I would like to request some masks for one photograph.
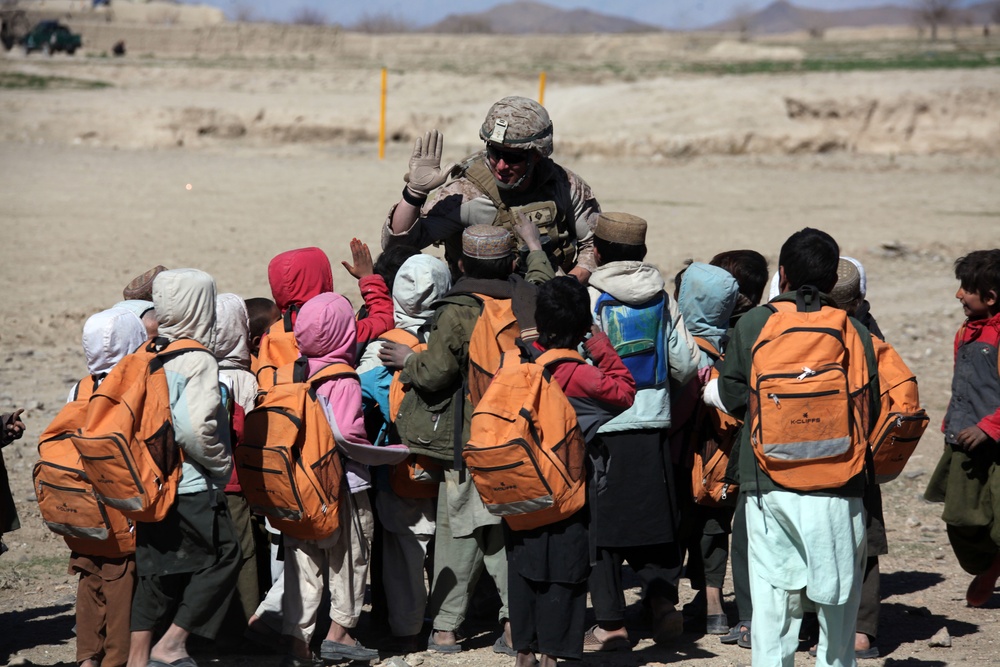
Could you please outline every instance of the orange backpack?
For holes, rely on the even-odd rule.
[[[257,357],[253,359],[251,370],[257,378],[259,389],[262,394],[275,385],[274,374],[279,368],[295,361],[301,355],[293,331],[292,313],[297,311],[297,306],[290,306],[283,315],[281,320],[275,322],[261,339]]]
[[[546,367],[559,361],[586,362],[575,351],[551,350],[543,353],[533,364],[514,352],[504,354],[499,369],[472,415],[470,440],[461,453],[488,512],[502,517],[513,530],[526,530],[553,523],[569,517],[583,507],[586,499],[585,445],[575,410],[557,383],[552,381]]]
[[[473,409],[477,406],[501,365],[501,358],[505,352],[516,351],[516,341],[521,333],[510,299],[499,299],[479,294],[471,294],[471,296],[482,304],[482,311],[472,332],[469,343],[468,391]]]
[[[894,348],[889,344],[873,336],[872,340],[876,354],[881,395],[880,400],[881,409],[879,419],[873,430],[869,441],[873,456],[875,478],[877,483],[885,483],[899,476],[929,423],[929,417],[924,409],[920,407],[919,396],[916,378]]]
[[[864,344],[857,330],[843,310],[819,304],[819,293],[811,288],[802,288],[797,295],[797,303],[781,302],[766,304],[773,311],[751,350],[748,411],[751,444],[759,465],[774,482],[788,490],[813,491],[838,488],[863,471],[870,427],[870,378]]]
[[[692,436],[692,492],[695,503],[715,507],[732,505],[738,492],[738,485],[728,482],[725,477],[732,452],[742,421],[716,408],[707,405],[700,400],[695,416]],[[694,337],[699,347],[717,362],[723,356],[708,341],[700,337]],[[718,370],[713,368],[711,374],[712,379],[719,377]]]
[[[80,431],[70,436],[82,459],[83,469],[99,498],[107,505],[120,511],[133,521],[154,522],[162,520],[173,505],[181,475],[182,451],[175,441],[166,378],[163,368],[164,362],[173,356],[193,351],[212,354],[198,342],[187,339],[169,342],[159,336],[122,359],[112,370],[90,399],[84,424]]]
[[[286,535],[305,540],[322,540],[333,534],[339,526],[339,506],[344,469],[333,431],[316,394],[316,387],[330,379],[347,377],[358,379],[354,369],[347,364],[328,365],[309,378],[272,387],[261,404],[246,415],[244,423],[244,443],[235,451],[235,463],[240,484],[252,511],[266,516],[272,525]]]
[[[84,423],[90,397],[94,391],[94,383],[90,376],[78,382],[75,399],[63,407],[39,438],[39,459],[33,468],[33,478],[37,500],[43,521],[52,532],[62,536],[72,551],[89,556],[118,557],[135,552],[135,541],[131,523],[123,514],[107,506],[98,499],[82,468],[81,456],[69,437]]]
[[[409,385],[400,379],[401,369],[394,372],[389,391],[389,413],[393,420],[397,417],[404,397],[409,390]],[[416,353],[424,351],[427,347],[426,343],[420,343],[418,337],[402,329],[396,328],[381,335],[378,340],[387,341],[405,345]]]
[[[434,498],[438,496],[442,466],[426,455],[414,454],[403,461],[390,467],[390,484],[394,493],[403,498]],[[402,370],[398,370],[394,373],[389,390],[389,413],[393,420],[398,416],[402,401],[410,387],[400,379]],[[418,337],[403,329],[395,328],[381,335],[378,340],[393,342],[408,346],[416,353],[422,352],[427,347],[426,343],[421,343]]]

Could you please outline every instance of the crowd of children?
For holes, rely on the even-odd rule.
[[[877,655],[878,557],[886,549],[878,487],[864,469],[835,488],[812,493],[783,487],[756,456],[747,427],[729,445],[728,496],[714,503],[692,494],[690,461],[706,434],[723,441],[720,429],[704,428],[711,405],[748,420],[754,347],[781,303],[814,298],[813,313],[833,308],[860,315],[877,331],[866,305],[864,271],[824,232],[807,229],[793,235],[780,250],[777,292],[765,308],[757,307],[767,280],[767,261],[756,251],[732,251],[682,269],[669,295],[659,270],[644,262],[646,222],[628,214],[601,213],[594,231],[595,269],[586,288],[573,277],[556,277],[533,224],[523,219],[513,234],[500,227],[472,226],[463,233],[459,280],[435,257],[399,247],[373,264],[365,246],[355,241],[348,270],[361,281],[366,306],[359,314],[334,290],[330,262],[316,247],[277,255],[269,270],[275,301],[216,294],[212,277],[195,269],[155,270],[125,291],[128,299],[86,321],[83,339],[89,374],[70,391],[69,403],[86,401],[120,360],[150,340],[196,340],[211,354],[178,354],[164,361],[176,444],[185,453],[176,500],[162,522],[135,522],[127,547],[110,556],[72,543],[71,571],[79,573],[77,644],[80,665],[193,665],[186,638],[238,631],[285,652],[283,667],[374,659],[384,652],[461,651],[463,622],[485,566],[500,598],[496,652],[510,654],[519,667],[581,658],[584,651],[630,650],[621,568],[627,561],[641,583],[650,634],[656,643],[669,643],[686,629],[676,590],[683,574],[702,592],[691,606],[703,621],[702,630],[753,649],[754,664],[791,664],[805,611],[818,613],[818,663],[838,665]],[[518,357],[542,364],[574,407],[582,434],[576,445],[586,457],[587,503],[566,518],[529,529],[515,529],[488,509],[454,445],[466,442],[480,396],[473,397],[476,333],[489,303],[507,303],[515,319]],[[928,489],[928,499],[945,501],[949,536],[963,567],[976,576],[968,592],[969,605],[986,604],[1000,571],[991,508],[977,506],[996,452],[999,385],[996,362],[1000,251],[980,251],[955,264],[967,320],[956,340],[956,390],[944,424],[948,449]],[[318,541],[280,534],[244,496],[232,452],[243,443],[245,421],[267,394],[259,385],[288,383],[287,362],[275,352],[286,324],[305,379],[333,366],[347,369],[314,387],[343,463],[337,530]],[[369,649],[351,635],[361,615],[370,573],[392,640]],[[730,628],[722,602],[722,582],[731,559],[740,621]],[[422,494],[395,483],[400,467],[429,473]],[[875,361],[867,328],[853,319],[863,357]],[[441,438],[423,438],[417,420],[441,421]],[[515,237],[529,246],[523,267],[515,251]],[[596,624],[586,625],[588,591]],[[652,345],[625,348],[646,334]],[[320,625],[329,628],[318,646],[313,640]],[[879,370],[872,365],[865,377],[876,384]]]
[[[870,436],[889,405],[877,353],[886,346],[868,306],[864,268],[823,231],[807,228],[791,235],[781,247],[771,296],[761,305],[769,271],[758,251],[732,250],[686,266],[671,283],[646,258],[646,222],[632,214],[595,211],[586,272],[567,275],[528,214],[508,211],[515,225],[466,225],[454,266],[405,245],[390,245],[376,261],[357,238],[343,266],[357,281],[364,303],[358,311],[335,288],[330,260],[319,247],[282,251],[266,267],[273,299],[216,293],[214,278],[196,269],[153,268],[125,287],[123,301],[87,320],[82,337],[89,375],[74,386],[62,418],[87,416],[87,401],[132,351],[148,350],[164,377],[177,470],[176,497],[159,520],[129,520],[129,510],[102,504],[111,524],[127,527],[101,539],[71,539],[70,572],[78,573],[77,662],[86,667],[195,667],[188,636],[253,640],[281,652],[280,667],[304,667],[425,650],[457,654],[474,599],[494,594],[477,585],[484,568],[495,587],[497,635],[492,649],[524,667],[581,659],[584,651],[629,651],[636,642],[626,612],[622,567],[627,562],[641,584],[644,622],[654,642],[666,645],[693,628],[750,649],[754,665],[793,665],[809,611],[819,629],[808,643],[819,665],[848,665],[878,654],[878,557],[887,550]],[[948,534],[961,566],[974,576],[966,601],[978,607],[989,601],[1000,573],[1000,537],[995,474],[1000,436],[1000,250],[970,252],[954,265],[966,321],[956,337],[952,399],[944,420],[945,452],[927,490],[927,499],[944,502]],[[374,623],[384,623],[388,639],[366,647],[356,635],[369,589]],[[287,459],[292,499],[268,498],[281,449]],[[732,626],[721,599],[727,564],[731,564],[738,617]],[[687,609],[678,609],[681,577],[701,592]],[[20,435],[24,427],[16,413],[4,419],[3,444]],[[549,491],[540,497],[508,495],[540,478]],[[289,444],[276,445],[280,419],[295,425]],[[5,501],[0,530],[17,529],[17,516]],[[545,411],[566,410],[570,421],[554,426]],[[518,439],[495,430],[506,423],[523,428]],[[415,210],[424,191],[403,199]],[[303,410],[288,418],[294,397]]]

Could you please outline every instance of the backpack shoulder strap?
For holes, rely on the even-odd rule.
[[[358,377],[354,368],[347,364],[343,363],[333,363],[324,367],[308,378],[308,383],[314,387],[330,379],[341,377],[352,377],[357,381]]]
[[[100,383],[99,376],[89,375],[78,382],[74,388],[73,396],[73,400],[89,400],[96,391]]]
[[[151,352],[155,352],[156,356],[163,359],[182,353],[192,351],[199,351],[210,352],[204,345],[192,339],[181,339],[168,342],[164,345],[155,341],[162,341],[163,339],[156,338],[146,349]]]
[[[723,356],[706,338],[699,336],[694,336],[694,339],[701,350],[707,354],[715,362]]]
[[[470,182],[484,195],[490,200],[497,209],[497,213],[493,225],[499,224],[503,226],[512,226],[517,223],[509,207],[502,199],[494,178],[481,154],[477,154],[467,159],[464,177]]]
[[[281,325],[285,333],[293,333],[293,315],[299,311],[300,306],[297,304],[291,304],[282,314]]]
[[[579,353],[574,350],[556,348],[547,350],[535,359],[535,363],[547,368],[550,366],[560,362],[570,362],[582,364],[587,362]]]

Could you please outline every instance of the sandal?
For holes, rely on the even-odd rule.
[[[428,638],[427,645],[427,649],[432,652],[449,653],[457,653],[463,650],[460,643],[452,644],[437,644],[434,640],[436,630],[432,630]]]
[[[720,637],[720,643],[728,645],[737,644],[740,638],[744,632],[749,633],[750,627],[750,621],[741,621],[730,628],[729,632]]]
[[[745,623],[745,628],[741,632],[739,638],[736,643],[740,648],[751,649],[751,624],[749,621]]]
[[[880,657],[880,652],[877,646],[871,646],[866,649],[855,649],[855,659],[859,660],[864,659],[874,659]],[[818,646],[815,645],[808,649],[808,654],[812,657],[817,657],[818,653]]]
[[[624,637],[615,637],[602,641],[596,637],[595,632],[599,626],[595,624],[585,632],[584,638],[583,649],[586,652],[620,652],[631,651],[632,647],[629,639]]]
[[[498,637],[493,646],[493,652],[499,654],[515,657],[519,654],[512,646],[507,643],[507,642],[502,631],[499,637]]]
[[[321,644],[320,657],[325,661],[339,661],[343,660],[356,661],[370,661],[380,658],[377,649],[369,649],[356,640],[354,644],[346,644],[324,639]]]

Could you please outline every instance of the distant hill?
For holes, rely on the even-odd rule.
[[[445,33],[550,34],[615,33],[657,32],[663,28],[621,17],[581,9],[565,10],[529,0],[518,0],[513,2],[497,5],[488,10],[477,13],[453,14],[436,23],[424,28],[424,32]]]
[[[786,0],[778,0],[759,11],[739,16],[701,28],[710,31],[739,31],[745,28],[754,34],[772,34],[817,29],[822,30],[839,27],[862,27],[896,25],[915,25],[919,23],[918,13],[913,7],[888,4],[881,6],[828,11],[799,7]],[[993,3],[987,1],[969,5],[956,11],[954,19],[957,24],[982,24],[989,21]]]

